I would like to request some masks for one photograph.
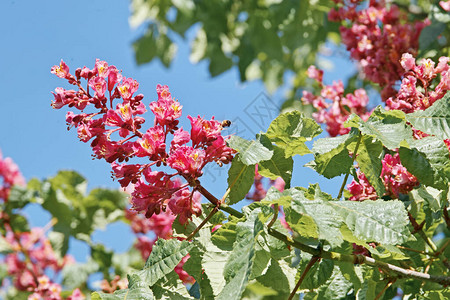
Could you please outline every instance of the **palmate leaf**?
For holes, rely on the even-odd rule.
[[[419,110],[413,113],[406,115],[407,120],[412,124],[414,128],[418,129],[428,134],[433,135],[442,139],[450,139],[450,92],[446,92],[448,93],[441,99],[437,101],[430,107],[425,110]]]
[[[99,292],[94,292],[91,296],[91,300],[151,300],[155,299],[152,292],[146,283],[137,275],[128,276],[129,285],[128,289],[121,290],[117,291],[112,294],[110,294]]]
[[[230,205],[238,202],[244,199],[254,182],[255,170],[255,165],[246,165],[239,160],[239,153],[238,156],[233,159],[231,166],[228,172],[228,186],[230,190],[227,201]]]
[[[193,245],[186,241],[181,242],[175,239],[168,240],[158,239],[152,249],[152,251],[144,267],[144,269],[136,273],[147,285],[151,286],[155,284],[158,280],[162,278],[167,274],[171,272],[184,256],[186,256]]]
[[[269,139],[280,147],[285,150],[286,157],[293,156],[297,154],[302,155],[310,153],[310,152],[305,143],[322,132],[322,130],[318,124],[313,120],[304,116],[300,111],[293,111],[282,114],[272,121],[268,129],[266,134]]]
[[[402,163],[410,173],[417,177],[418,181],[425,185],[444,190],[448,190],[448,176],[447,172],[450,162],[448,155],[448,150],[444,142],[437,137],[429,136],[420,140],[416,140],[408,144],[403,143],[399,150],[400,158]]]

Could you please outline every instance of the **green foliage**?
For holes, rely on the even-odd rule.
[[[130,23],[134,27],[144,24],[146,28],[145,33],[133,43],[137,64],[147,63],[157,57],[165,66],[169,66],[174,57],[176,46],[173,42],[176,34],[184,38],[188,30],[195,28],[195,37],[191,44],[191,62],[207,61],[210,76],[217,76],[235,66],[239,69],[240,81],[262,79],[269,91],[273,91],[283,84],[283,76],[289,72],[295,75],[292,88],[291,97],[295,95],[295,90],[304,84],[306,77],[306,69],[316,61],[316,56],[320,48],[328,38],[338,43],[339,38],[337,34],[338,24],[327,21],[326,15],[332,2],[327,0],[309,1],[242,1],[224,0],[189,1],[169,0],[160,1],[142,0],[133,0]]]
[[[417,129],[428,134],[433,135],[442,139],[450,139],[450,93],[447,93],[443,98],[437,101],[431,106],[425,110],[419,110],[413,113],[406,115],[406,119]]]

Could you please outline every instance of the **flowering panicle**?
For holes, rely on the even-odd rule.
[[[317,111],[313,113],[313,116],[318,123],[325,123],[327,126],[327,130],[330,136],[335,136],[348,133],[350,129],[343,126],[349,115],[353,113],[358,114],[362,119],[366,120],[370,114],[367,109],[369,99],[364,89],[358,89],[352,94],[350,93],[344,96],[344,89],[342,81],[335,82],[335,80],[332,85],[324,85],[322,79],[323,75],[323,71],[318,69],[314,66],[310,66],[308,69],[308,76],[316,81],[319,85],[321,89],[320,96],[317,96],[312,93],[304,90],[302,100],[306,104],[311,104]]]
[[[141,128],[145,120],[142,116],[147,110],[142,101],[143,95],[137,93],[139,85],[134,79],[123,77],[116,67],[97,59],[93,69],[80,68],[75,71],[75,76],[70,75],[68,66],[62,61],[60,65],[52,67],[52,72],[59,77],[64,78],[77,87],[78,91],[59,88],[55,90],[52,106],[58,109],[64,106],[73,107],[82,110],[91,104],[98,111],[91,113],[67,113],[66,120],[69,125],[77,128],[79,138],[84,142],[91,141],[95,159],[103,159],[112,164],[113,176],[118,179],[121,186],[125,188],[130,184],[134,185],[131,202],[136,211],[144,212],[147,217],[166,211],[168,205],[172,213],[180,215],[180,222],[186,222],[193,214],[200,215],[201,207],[193,200],[195,188],[206,164],[214,161],[220,165],[229,163],[233,157],[234,151],[226,145],[225,139],[221,136],[222,124],[213,118],[209,121],[201,117],[187,117],[191,122],[191,133],[178,126],[182,111],[182,107],[178,101],[173,99],[167,86],[157,85],[157,100],[148,105],[155,118],[152,126],[142,133]],[[148,158],[148,162],[141,164],[129,164],[128,160],[135,157]],[[174,173],[153,170],[155,166],[167,166],[173,169]],[[82,88],[81,79],[87,80],[87,88]],[[185,183],[175,179],[182,177]],[[121,101],[113,106],[116,99]],[[192,192],[188,186],[193,186]],[[172,141],[168,139],[172,134]]]
[[[52,270],[56,275],[60,272],[64,266],[73,262],[73,258],[69,254],[60,259],[54,251],[49,240],[45,235],[45,231],[41,228],[34,228],[30,231],[26,232],[17,232],[12,228],[10,215],[5,211],[0,211],[0,217],[3,227],[2,240],[11,248],[12,252],[2,257],[1,262],[5,265],[8,275],[12,277],[14,286],[19,290],[33,292],[27,299],[39,299],[61,300],[61,286],[53,282],[45,275],[47,271]],[[8,202],[9,192],[13,185],[25,185],[25,180],[21,174],[17,165],[13,162],[11,158],[2,158],[0,153],[0,191],[0,199],[4,202]],[[67,300],[83,300],[85,298],[77,288]],[[64,77],[64,64],[59,74]]]
[[[409,113],[419,110],[423,110],[429,107],[436,101],[442,98],[450,88],[449,57],[440,57],[437,65],[430,59],[422,59],[418,65],[412,54],[408,53],[404,53],[401,58],[400,62],[404,70],[404,76],[399,90],[395,97],[390,97],[386,102],[386,106],[390,109],[397,109]]]
[[[338,4],[338,8],[331,10],[329,14],[329,19],[333,21],[344,21],[348,26],[341,26],[340,29],[343,44],[345,44],[352,58],[359,61],[365,75],[367,79],[379,84],[383,89],[381,93],[383,101],[395,94],[394,85],[401,77],[403,73],[403,69],[399,62],[401,55],[406,52],[417,54],[419,37],[422,29],[429,24],[429,21],[410,23],[406,14],[400,11],[400,9],[394,4],[387,6],[384,0],[370,0],[367,8],[362,9],[358,6],[361,1],[333,0]]]

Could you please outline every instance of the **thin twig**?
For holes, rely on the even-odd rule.
[[[394,283],[395,283],[396,279],[396,278],[389,280],[385,287],[384,286],[383,290],[373,299],[376,300],[380,299],[389,287]]]
[[[429,246],[433,252],[434,256],[438,257],[444,265],[446,267],[450,270],[450,264],[448,261],[447,257],[444,256],[441,251],[439,251],[437,247],[434,243],[426,234],[423,230],[423,224],[425,223],[421,223],[420,226],[410,212],[408,212],[409,219],[414,229],[414,232],[419,234],[419,235],[426,243]]]
[[[446,223],[448,229],[450,230],[450,217],[448,212],[448,208],[446,205],[443,209],[443,216]]]
[[[432,254],[419,250],[418,250],[411,248],[405,247],[400,245],[396,245],[396,247],[403,250],[410,251],[422,254],[423,255],[432,256]]]
[[[202,185],[199,184],[195,186],[198,192],[199,192],[208,200],[213,204],[218,207],[222,210],[230,214],[239,218],[243,217],[244,215],[240,212],[232,208],[225,204],[220,202],[217,198],[204,188]]]
[[[347,182],[350,172],[351,171],[347,172],[345,176],[342,184],[339,191],[337,198],[338,200],[342,197],[343,191]],[[359,133],[359,137],[352,156],[353,161],[352,164],[355,162],[357,154],[358,149],[362,139],[362,137],[361,133]]]
[[[278,217],[278,204],[274,204],[273,210],[274,208],[274,213],[273,217],[267,226],[268,229],[270,229],[273,225],[277,219]]]
[[[292,300],[300,286],[302,282],[306,276],[308,272],[312,267],[312,266],[321,258],[317,256],[313,256],[303,271],[300,278],[297,283],[296,285],[290,294],[288,298],[288,300]]]
[[[208,215],[197,227],[187,238],[187,240],[191,240],[198,232],[211,218],[218,210],[220,208],[217,206],[215,206]]]

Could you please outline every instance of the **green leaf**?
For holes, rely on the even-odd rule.
[[[433,42],[437,40],[438,36],[445,30],[446,26],[447,25],[436,20],[432,20],[434,21],[429,25],[422,29],[419,39],[419,48],[420,50],[424,50],[428,48]]]
[[[357,238],[367,242],[377,242],[383,244],[388,244],[395,245],[405,243],[411,236],[408,228],[409,220],[404,206],[401,201],[366,200],[361,202],[351,201],[331,201],[327,204],[332,206],[340,215],[347,226]]]
[[[354,115],[346,122],[347,126],[358,128],[363,135],[369,135],[376,138],[378,140],[387,148],[393,150],[399,147],[400,144],[403,140],[412,141],[412,135],[413,133],[411,127],[406,124],[405,119],[405,115],[403,112],[395,110],[391,111],[386,111],[379,105],[372,113],[367,122],[362,121],[360,117],[356,115]]]
[[[179,278],[178,274],[174,270],[159,280],[152,288],[153,293],[156,300],[160,300],[164,299],[171,300],[178,300],[195,299],[190,296],[188,291],[185,286]]]
[[[127,289],[116,291],[112,294],[110,294],[99,292],[94,292],[91,296],[91,300],[151,300],[155,299],[152,292],[146,283],[140,279],[138,275],[132,275],[128,276],[129,284],[129,288]]]
[[[348,173],[353,164],[353,160],[347,149],[347,145],[357,137],[353,135],[348,134],[336,137],[319,139],[314,142],[313,151],[315,159],[304,166],[310,167],[320,174],[329,179],[340,175]]]
[[[339,266],[334,266],[333,272],[330,277],[318,290],[318,299],[328,299],[330,300],[345,299],[348,293],[353,286],[352,282],[346,279],[340,270]]]
[[[260,142],[256,140],[250,141],[244,139],[237,136],[232,136],[227,142],[228,146],[236,150],[240,153],[239,158],[242,163],[249,166],[259,163],[261,161],[268,160],[273,156],[273,151],[268,149]]]
[[[257,277],[257,281],[267,288],[276,291],[279,298],[281,299],[284,294],[289,294],[294,287],[296,282],[295,278],[297,271],[297,269],[290,266],[290,264],[284,260],[271,259],[268,267],[264,275]]]
[[[263,228],[263,226],[257,216],[261,209],[255,209],[251,213],[246,221],[237,224],[236,229],[237,237],[230,255],[223,271],[226,284],[216,299],[221,300],[227,299],[225,300],[241,299],[241,296],[245,289],[250,275],[254,260],[255,252],[256,237]]]
[[[175,239],[168,240],[158,239],[152,249],[152,251],[144,267],[144,269],[136,273],[146,284],[152,286],[160,279],[167,274],[171,272],[184,256],[186,256],[193,245],[186,241],[181,242]]]
[[[365,175],[370,183],[375,189],[378,195],[380,196],[384,195],[385,191],[384,184],[380,177],[382,168],[382,160],[384,156],[382,143],[375,139],[370,136],[362,136],[357,153],[356,160],[361,170]],[[354,146],[352,149],[355,150]]]
[[[292,157],[286,157],[283,149],[274,145],[273,150],[273,155],[270,160],[265,160],[258,163],[258,170],[259,174],[270,179],[274,180],[280,177],[284,180],[286,188],[289,188],[292,176],[293,161]]]
[[[448,149],[447,148],[443,141],[435,137],[430,136],[422,139],[411,142],[409,146],[405,144],[399,149],[400,158],[403,166],[405,166],[410,173],[417,177],[418,181],[425,185],[444,190],[448,190],[448,181],[446,171],[449,165]]]
[[[342,217],[336,212],[334,208],[329,205],[328,202],[320,198],[314,200],[310,200],[306,198],[303,191],[292,188],[282,193],[285,195],[289,195],[292,199],[290,207],[285,205],[284,209],[286,214],[286,219],[291,228],[295,227],[302,230],[299,234],[302,234],[307,237],[316,237],[328,241],[333,246],[339,246],[343,241],[342,235],[339,229],[342,223]],[[316,225],[311,224],[311,218]],[[308,232],[308,227],[310,228]]]
[[[444,191],[422,185],[420,187],[409,192],[409,196],[416,202],[420,201],[424,202],[423,210],[427,216],[426,221],[427,227],[431,226],[434,221],[439,221],[442,216],[442,207],[447,201],[447,195]]]
[[[300,287],[300,288],[305,289],[314,289],[319,287],[323,284],[329,279],[332,274],[334,266],[334,262],[331,260],[320,260],[316,261],[306,275]],[[304,270],[307,265],[310,261],[312,256],[308,254],[305,254],[301,262],[300,270]],[[300,277],[300,271],[298,275]]]
[[[448,93],[441,99],[437,101],[430,107],[425,110],[419,110],[413,113],[406,115],[407,121],[411,123],[413,127],[426,133],[440,138],[441,139],[450,139],[450,92],[446,92]]]
[[[209,56],[210,60],[209,69],[209,71],[212,77],[213,77],[217,76],[221,74],[232,67],[232,60],[228,57],[220,50],[216,51],[214,55]]]
[[[100,271],[101,271],[105,274],[109,274],[109,269],[112,265],[112,259],[113,253],[111,250],[104,248],[106,247],[102,244],[98,244],[94,245],[91,245],[91,256],[96,263],[98,264]]]
[[[12,252],[14,252],[12,247],[10,243],[6,240],[6,238],[1,235],[0,236],[0,254],[8,254]]]
[[[230,190],[228,197],[228,204],[232,205],[244,199],[254,182],[255,170],[255,165],[245,165],[240,161],[239,157],[235,157],[232,162],[231,166],[228,172],[228,187]]]
[[[8,199],[7,206],[12,209],[18,208],[22,208],[33,200],[34,192],[27,187],[17,186],[17,185],[12,187],[9,193]]]
[[[286,157],[293,156],[297,154],[302,155],[310,153],[310,152],[305,143],[322,132],[322,130],[318,124],[314,120],[307,118],[299,111],[292,111],[280,115],[274,120],[273,120],[268,129],[266,134],[269,139],[285,150]]]
[[[63,268],[62,272],[63,282],[64,286],[68,287],[72,289],[79,287],[86,283],[90,274],[98,272],[99,268],[98,264],[94,261],[90,260],[86,263],[82,263],[66,264]]]

